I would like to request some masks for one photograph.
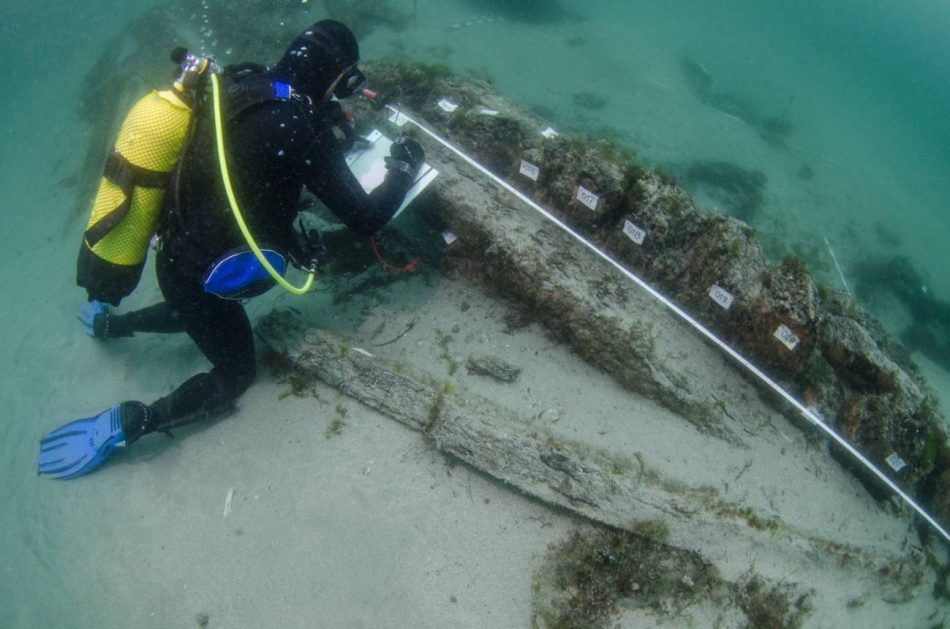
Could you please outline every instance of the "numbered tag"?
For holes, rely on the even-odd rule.
[[[394,112],[387,120],[399,127],[405,125],[408,120],[407,116],[400,112]]]
[[[549,126],[540,132],[541,135],[548,139],[556,137],[560,134]]]
[[[481,107],[478,112],[479,114],[489,116],[497,116],[500,114],[497,110]]]
[[[773,336],[783,343],[789,350],[794,350],[800,340],[794,333],[792,330],[783,324],[782,324],[774,331]]]
[[[438,102],[438,106],[445,111],[449,113],[456,111],[458,105],[444,98]]]
[[[576,197],[578,201],[592,210],[596,210],[599,202],[599,197],[594,193],[582,186],[578,186]]]
[[[726,290],[719,286],[714,284],[709,290],[708,293],[711,299],[724,309],[729,310],[734,300],[734,296]]]
[[[625,220],[623,229],[623,233],[629,237],[635,244],[642,245],[646,236],[646,232],[628,220]]]
[[[540,171],[539,167],[524,160],[522,160],[519,172],[523,175],[534,181],[537,181],[539,176]]]
[[[379,130],[374,129],[364,138],[371,144],[376,142],[383,135]]]
[[[906,462],[895,452],[892,452],[885,460],[894,472],[899,472],[907,466]]]
[[[447,246],[450,246],[456,242],[458,238],[451,230],[447,229],[442,232],[443,239]]]

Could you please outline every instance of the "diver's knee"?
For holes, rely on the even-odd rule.
[[[250,364],[239,370],[224,372],[218,370],[214,370],[214,374],[218,381],[224,397],[233,399],[242,395],[251,385],[256,377],[256,365]]]
[[[234,384],[235,396],[241,395],[249,388],[256,378],[256,365],[252,365],[238,374],[234,379]]]

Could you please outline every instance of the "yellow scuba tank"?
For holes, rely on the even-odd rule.
[[[107,160],[84,235],[77,266],[77,284],[87,289],[89,298],[118,305],[120,300],[132,292],[140,279],[149,243],[164,203],[168,183],[186,145],[191,126],[193,99],[202,77],[211,63],[208,58],[198,58],[177,47],[172,53],[172,59],[181,66],[181,71],[170,89],[152,92],[137,101],[125,118]]]

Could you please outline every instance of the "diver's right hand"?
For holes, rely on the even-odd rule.
[[[81,307],[78,318],[83,325],[87,334],[92,337],[100,339],[105,339],[107,330],[107,321],[110,314],[109,306],[106,303],[95,300],[90,300]]]
[[[425,155],[422,146],[413,138],[403,134],[390,146],[390,156],[385,159],[386,167],[390,170],[400,171],[406,173],[410,178],[414,178],[425,161]]]

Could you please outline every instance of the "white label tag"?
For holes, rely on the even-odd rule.
[[[445,241],[446,245],[450,246],[458,240],[458,238],[451,230],[447,229],[442,232],[443,241]]]
[[[438,106],[446,112],[451,113],[455,111],[459,106],[444,98],[438,102]]]
[[[711,299],[724,309],[729,310],[734,300],[733,295],[726,290],[719,286],[714,284],[709,290],[708,293]]]
[[[892,452],[885,460],[894,472],[899,472],[908,465],[906,463],[896,452]]]
[[[546,138],[553,138],[559,135],[557,131],[550,127],[547,127],[539,133]]]
[[[381,136],[382,138],[382,134],[378,129],[373,129],[365,138],[369,143],[375,143]]]
[[[496,116],[500,114],[497,110],[481,107],[478,113],[483,115],[490,116]]]
[[[635,244],[642,245],[646,236],[646,232],[628,220],[625,220],[623,229],[623,233],[629,237]]]
[[[594,193],[588,190],[582,186],[578,186],[576,197],[577,200],[592,210],[596,210],[599,202],[599,197]]]
[[[387,120],[399,127],[405,125],[408,120],[407,116],[400,112],[394,112]]]
[[[537,181],[540,171],[539,167],[522,159],[519,173],[523,175],[534,181]]]
[[[782,324],[774,331],[773,336],[783,343],[789,350],[794,350],[800,339],[788,327]]]

